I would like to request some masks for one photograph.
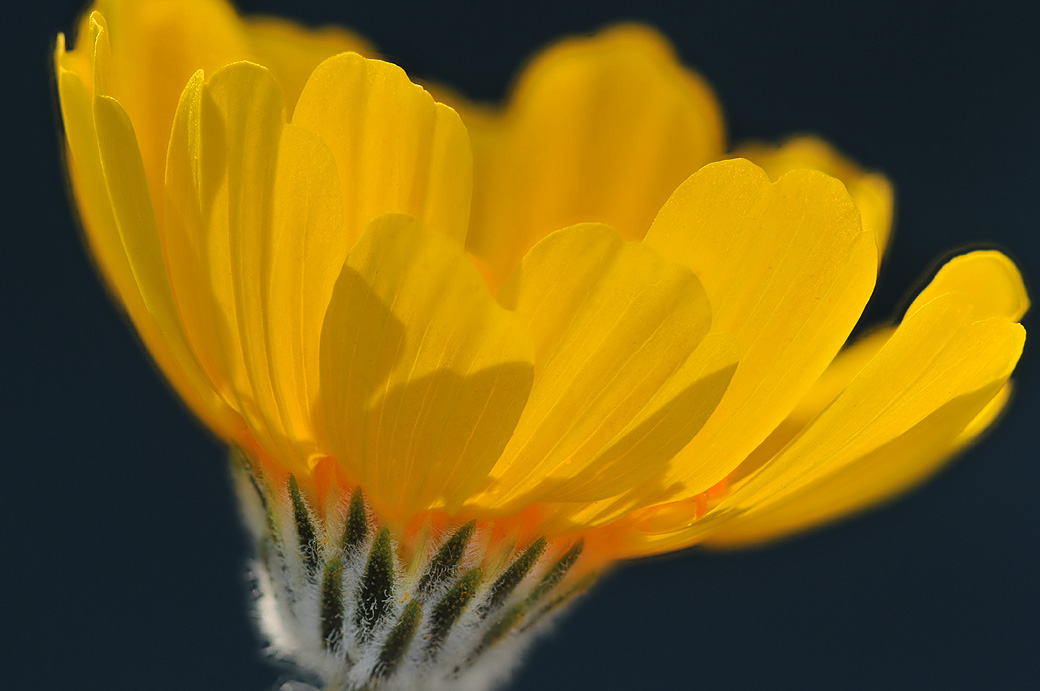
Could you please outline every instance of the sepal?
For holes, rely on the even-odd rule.
[[[583,543],[535,537],[512,545],[499,536],[494,522],[469,521],[434,533],[419,546],[404,550],[405,539],[368,507],[360,487],[343,493],[342,502],[323,507],[309,501],[308,488],[291,476],[281,482],[264,475],[244,453],[234,451],[231,462],[245,520],[256,541],[256,556],[251,569],[256,582],[256,618],[271,655],[293,664],[305,680],[323,691],[487,691],[500,683],[516,663],[521,652],[561,607],[587,588],[595,574],[579,567]],[[291,681],[283,689],[309,689],[303,681]]]

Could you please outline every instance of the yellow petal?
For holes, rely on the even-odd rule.
[[[1013,262],[1001,252],[993,250],[979,250],[955,257],[945,264],[926,288],[921,292],[908,309],[908,315],[940,295],[957,292],[970,295],[979,319],[994,316],[1000,316],[1017,322],[1028,310],[1030,303],[1021,275]]]
[[[93,108],[101,165],[114,217],[133,278],[146,306],[171,345],[181,337],[179,318],[174,307],[166,275],[163,257],[140,154],[134,136],[133,126],[119,102],[107,96],[94,96]]]
[[[282,427],[292,448],[304,459],[314,450],[313,408],[319,403],[319,354],[321,331],[326,311],[349,249],[347,234],[344,230],[341,190],[332,153],[317,136],[292,125],[283,128],[279,146],[270,236],[263,239],[268,275],[264,277],[260,318],[265,330],[271,380]]]
[[[94,39],[91,35],[91,27],[96,24],[94,13],[86,13],[81,17],[76,29],[71,35],[71,39],[63,33],[58,34],[56,43],[52,58],[56,76],[60,76],[63,72],[67,72],[76,77],[87,90],[88,96],[92,98],[92,81],[93,61],[92,54]],[[91,46],[90,53],[85,49],[85,45]]]
[[[674,549],[721,532],[731,520],[735,525],[742,515],[790,500],[801,490],[818,500],[807,488],[829,475],[837,476],[866,458],[860,470],[876,484],[861,485],[858,498],[872,503],[891,489],[893,470],[884,465],[877,476],[870,471],[870,463],[881,463],[887,453],[909,464],[894,475],[896,489],[928,472],[970,422],[998,392],[1009,377],[1021,353],[1025,335],[1020,325],[998,316],[977,321],[975,308],[966,294],[950,293],[936,298],[908,316],[870,363],[851,381],[842,394],[771,461],[706,516],[683,530],[648,536],[645,550]],[[845,498],[854,507],[848,492]]]
[[[86,236],[94,256],[112,291],[125,308],[136,329],[155,361],[186,404],[220,436],[227,439],[237,426],[233,415],[209,387],[205,377],[188,358],[176,325],[166,325],[162,328],[146,303],[127,255],[106,182],[94,122],[91,96],[79,77],[67,70],[58,67],[58,83],[61,109],[66,135],[69,169]],[[173,345],[165,341],[168,335],[174,339]]]
[[[424,89],[412,83],[398,66],[348,53],[333,57],[320,64],[305,85],[292,118],[294,124],[319,135],[334,153],[342,187],[347,229],[354,241],[372,220],[383,213],[406,212],[420,219],[425,227],[463,242],[467,230],[472,184],[472,160],[466,131],[454,110],[434,101]]]
[[[530,391],[533,366],[531,339],[517,315],[497,305],[480,275],[457,244],[439,234],[425,231],[414,218],[393,214],[377,220],[351,250],[335,288],[321,334],[321,391],[325,438],[332,455],[363,483],[367,499],[388,520],[403,521],[427,507],[454,511],[481,484],[511,434]]]
[[[865,171],[844,157],[827,143],[815,137],[797,137],[784,142],[780,147],[755,142],[740,147],[734,152],[735,156],[749,159],[764,169],[771,179],[776,180],[787,172],[797,169],[812,169],[840,179],[845,185],[860,212],[863,228],[875,236],[879,259],[883,256],[891,237],[894,197],[891,185],[885,177],[879,174]]]
[[[340,53],[353,52],[368,56],[374,55],[374,50],[369,43],[355,33],[336,27],[326,27],[312,29],[274,17],[246,17],[243,21],[243,32],[258,62],[270,69],[282,89],[287,110],[291,113],[308,78],[315,68],[324,60]]]
[[[1011,386],[1008,382],[994,397],[990,387],[950,402],[908,431],[836,472],[823,476],[782,500],[748,512],[726,523],[708,539],[707,544],[717,547],[740,547],[759,542],[781,538],[862,510],[911,489],[929,477],[992,424],[1009,400]]]
[[[190,348],[176,309],[165,270],[163,253],[147,187],[143,163],[129,118],[119,102],[108,96],[94,94],[93,112],[99,158],[113,217],[133,280],[144,305],[164,343],[172,360],[167,371],[175,382],[179,379],[187,379],[194,393],[188,401],[203,410],[203,419],[210,420],[217,416],[216,427],[218,432],[228,424],[224,419],[226,411],[214,398],[212,389]]]
[[[58,83],[61,111],[68,149],[67,156],[70,174],[80,214],[92,252],[111,288],[124,304],[135,322],[148,314],[142,300],[125,253],[113,213],[101,164],[93,118],[91,97],[79,77],[65,69],[58,69]]]
[[[506,110],[499,114],[457,103],[473,139],[476,172],[472,223],[467,248],[490,266],[497,285],[504,281],[529,248],[549,232],[580,222],[603,222],[617,229],[625,239],[641,239],[661,205],[684,178],[722,153],[723,133],[719,109],[710,88],[697,76],[681,67],[667,42],[651,29],[624,25],[591,37],[560,42],[539,55],[524,72]]]
[[[262,312],[262,293],[269,266],[264,239],[270,236],[278,146],[284,120],[280,90],[269,71],[255,64],[237,63],[218,70],[207,83],[205,91],[220,117],[217,121],[202,119],[203,157],[211,150],[226,163],[225,174],[208,181],[214,189],[203,189],[202,198],[214,195],[213,211],[209,220],[207,241],[211,285],[232,336],[224,341],[234,389],[240,410],[261,442],[272,447],[271,433],[280,429],[266,348],[265,323]]]
[[[165,178],[164,222],[160,227],[160,236],[165,255],[167,273],[176,306],[193,351],[212,384],[226,402],[237,407],[225,343],[237,338],[210,283],[211,266],[210,241],[217,234],[208,228],[213,215],[218,212],[213,206],[226,176],[225,145],[223,141],[223,118],[205,89],[204,76],[200,69],[190,80],[181,97],[172,126]],[[204,108],[208,126],[220,134],[203,137],[202,124]],[[226,219],[226,208],[221,215]]]
[[[895,328],[887,327],[876,331],[858,340],[842,350],[791,412],[749,456],[725,479],[731,485],[735,485],[755,471],[771,459],[842,392],[848,384],[876,354],[891,336]]]
[[[320,327],[333,285],[347,251],[333,158],[315,135],[284,125],[280,90],[267,69],[251,63],[237,63],[218,70],[206,84],[198,72],[184,92],[174,123],[167,166],[167,232],[164,239],[174,293],[195,350],[218,391],[244,416],[255,438],[293,472],[303,472],[315,445],[309,404],[317,397]]]
[[[703,492],[727,475],[784,419],[831,362],[858,319],[873,288],[876,271],[876,250],[872,236],[861,229],[858,213],[840,182],[816,171],[793,171],[771,185],[761,169],[739,158],[706,166],[679,187],[655,220],[644,242],[671,260],[684,263],[701,279],[713,309],[713,330],[734,333],[740,344],[740,363],[719,406],[696,438],[675,458],[669,484],[680,482],[687,497]]]
[[[925,422],[869,454],[812,483],[788,499],[752,511],[725,525],[722,537],[712,536],[712,542],[742,542],[774,537],[869,506],[911,486],[931,474],[991,422],[1009,394],[1007,386],[978,413],[992,389],[948,405]],[[1024,314],[1029,302],[1019,272],[1010,259],[995,251],[976,251],[948,261],[908,310],[908,316],[939,296],[953,294],[970,299],[976,320],[998,317],[1017,320]],[[727,480],[735,486],[763,465],[825,409],[872,360],[894,331],[886,328],[863,339],[841,353],[794,411]],[[978,412],[968,429],[965,421]]]
[[[999,392],[967,426],[962,431],[954,441],[954,446],[951,453],[955,453],[966,446],[974,442],[1000,418],[1012,398],[1015,386],[1013,380],[1009,380]]]
[[[499,297],[528,324],[534,337],[536,375],[530,398],[509,444],[492,472],[492,482],[486,492],[473,500],[473,506],[503,511],[540,501],[591,501],[612,496],[655,474],[698,430],[725,389],[733,367],[707,372],[704,360],[689,357],[709,329],[710,307],[698,280],[684,267],[668,263],[640,243],[625,242],[608,226],[586,224],[554,232],[533,248]]]
[[[688,438],[700,428],[718,403],[737,364],[739,349],[735,338],[725,333],[711,333],[705,337],[683,365],[682,370],[674,374],[643,411],[656,413],[655,426],[644,425],[648,434],[644,437],[631,436],[643,444],[638,447],[639,459],[634,453],[619,469],[627,472],[618,486],[610,488],[616,495],[601,500],[543,504],[541,515],[547,530],[570,531],[576,528],[588,529],[614,522],[634,510],[663,501],[670,491],[664,484],[667,480],[667,461],[674,453],[674,447],[669,444],[668,425],[677,432],[672,439],[680,446],[678,439]],[[642,413],[638,419],[641,425],[648,416]],[[599,482],[599,478],[593,477],[590,482]],[[631,422],[627,430],[635,426]]]
[[[1013,262],[999,252],[985,250],[973,252],[954,258],[945,265],[909,308],[908,315],[939,295],[955,292],[970,295],[978,319],[1000,315],[1014,321],[1020,319],[1030,304],[1021,276]],[[733,484],[748,476],[772,457],[838,396],[889,339],[894,329],[889,327],[875,332],[844,349],[788,416],[770,435],[726,480]]]
[[[166,153],[174,114],[182,92],[189,79],[199,68],[210,74],[223,65],[252,57],[247,44],[243,41],[238,20],[229,4],[219,0],[97,0],[95,7],[107,25],[112,59],[104,65],[95,65],[95,78],[103,80],[107,93],[120,101],[134,125],[154,206],[161,218]]]

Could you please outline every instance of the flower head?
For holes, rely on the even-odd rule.
[[[348,530],[373,520],[393,538],[369,535],[369,566],[385,551],[404,563],[431,552],[438,531],[482,530],[485,552],[468,558],[487,573],[504,573],[480,596],[497,606],[496,584],[529,554],[529,570],[545,550],[571,567],[570,545],[585,544],[578,576],[610,562],[702,543],[741,544],[779,537],[874,504],[921,481],[984,430],[1004,406],[1025,336],[1018,322],[1029,303],[1016,267],[998,251],[971,252],[948,262],[895,325],[847,342],[872,292],[891,224],[892,192],[883,177],[862,171],[818,140],[802,137],[778,147],[751,144],[727,159],[720,111],[707,84],[681,66],[665,41],[648,28],[621,27],[555,45],[533,60],[504,108],[478,106],[432,86],[434,97],[348,32],[307,30],[276,20],[243,19],[218,0],[100,0],[82,22],[72,51],[60,37],[55,58],[71,178],[91,251],[155,361],[185,402],[222,440],[240,449],[261,481],[265,501],[285,501],[304,549],[309,520]],[[374,600],[358,606],[357,645],[397,640]],[[338,561],[322,546],[321,592],[336,592]],[[388,668],[377,655],[366,673]]]

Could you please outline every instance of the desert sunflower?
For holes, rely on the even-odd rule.
[[[650,28],[625,26],[555,44],[535,58],[502,108],[471,104],[442,86],[419,87],[360,38],[343,30],[309,30],[276,19],[241,18],[221,0],[99,0],[81,21],[72,51],[59,35],[55,63],[72,185],[90,250],[152,357],[185,403],[231,450],[244,514],[257,539],[258,612],[269,645],[327,688],[487,688],[502,678],[533,631],[613,562],[702,544],[741,545],[781,537],[877,503],[918,483],[986,429],[1009,399],[1009,379],[1021,352],[1027,296],[1014,264],[998,251],[970,252],[947,263],[895,324],[848,342],[872,290],[891,227],[893,193],[884,177],[860,170],[818,139],[803,138],[727,152],[720,111],[709,89]]]

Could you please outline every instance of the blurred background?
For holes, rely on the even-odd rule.
[[[248,612],[243,559],[247,552],[220,446],[188,415],[159,377],[107,296],[81,244],[66,194],[49,60],[54,34],[70,30],[83,5],[77,0],[43,0],[5,8],[2,160],[4,177],[0,279],[2,312],[3,538],[0,565],[0,625],[3,689],[270,690],[285,672],[262,660]],[[713,84],[726,112],[731,142],[817,132],[859,162],[888,174],[898,194],[896,234],[866,319],[889,320],[910,290],[956,248],[995,244],[1016,258],[1036,299],[1040,292],[1039,198],[1040,52],[1028,3],[637,1],[495,2],[252,0],[238,3],[243,11],[287,15],[309,23],[351,25],[414,76],[451,83],[473,98],[500,100],[526,57],[555,38],[634,18],[656,26],[674,41],[680,56]],[[608,577],[534,648],[509,691],[582,688],[609,690],[692,688],[907,689],[1025,688],[1040,680],[1040,583],[1037,424],[1040,402],[1035,308],[1025,321],[1031,336],[1017,374],[1017,399],[996,430],[929,485],[884,509],[777,546],[741,553],[690,552],[626,566]]]

